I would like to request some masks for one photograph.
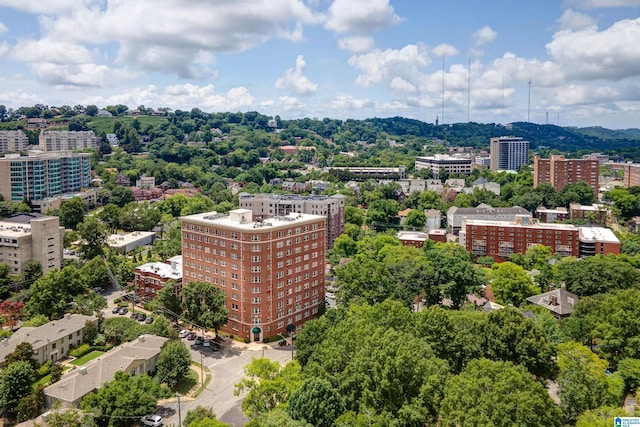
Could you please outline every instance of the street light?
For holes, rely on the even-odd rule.
[[[201,359],[201,377],[202,387],[204,387],[204,381],[203,366],[204,362],[203,361],[203,355],[204,354],[200,353]]]
[[[178,409],[179,423],[179,427],[182,427],[181,420],[181,404],[180,400],[181,394],[177,392],[174,394],[177,396],[178,400]]]

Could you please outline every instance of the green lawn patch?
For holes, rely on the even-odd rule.
[[[38,386],[42,385],[46,385],[49,383],[51,375],[49,374],[48,374],[40,378],[32,385],[35,390]],[[72,368],[68,366],[64,366],[63,369],[63,373]]]
[[[198,383],[198,376],[197,372],[192,369],[190,369],[187,377],[179,382],[178,383],[175,388],[174,391],[178,392],[183,395],[187,395],[192,388]]]
[[[81,366],[92,360],[97,358],[103,354],[104,354],[104,351],[94,350],[75,360],[71,362],[72,364],[77,366]]]

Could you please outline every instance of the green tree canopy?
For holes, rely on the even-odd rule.
[[[180,293],[180,297],[182,301],[183,314],[186,319],[205,329],[213,328],[216,332],[228,321],[228,311],[224,304],[225,302],[225,293],[207,283],[196,281],[184,285]]]
[[[515,366],[509,362],[492,361],[485,359],[478,359],[470,362],[460,374],[449,379],[446,384],[440,412],[439,425],[446,427],[485,426],[561,426],[561,414],[542,385],[532,379],[531,375],[523,367]]]
[[[504,263],[494,264],[491,271],[491,289],[494,293],[496,302],[505,305],[511,304],[515,306],[520,306],[525,303],[527,297],[538,294],[540,290],[534,283],[532,278],[525,269],[518,265],[510,262],[502,262]]]
[[[189,368],[191,364],[191,355],[189,351],[182,341],[176,340],[171,340],[164,344],[160,352],[156,363],[157,371],[157,375],[161,382],[166,383],[172,389],[183,379],[188,377],[189,373]]]
[[[88,210],[86,203],[80,197],[73,197],[60,205],[58,216],[59,215],[61,224],[66,228],[69,228],[75,230],[79,224],[83,221],[84,217]]]
[[[345,406],[344,401],[338,392],[332,388],[331,384],[325,380],[317,378],[308,378],[291,396],[287,411],[292,418],[298,420],[304,420],[317,427],[330,427],[334,425],[335,419],[341,415],[345,410]]]
[[[7,365],[0,373],[0,408],[12,415],[14,414],[17,409],[19,401],[24,397],[29,395],[32,391],[32,383],[35,378],[35,372],[32,365],[29,361],[19,360]]]

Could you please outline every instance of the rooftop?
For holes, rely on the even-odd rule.
[[[107,240],[108,245],[117,247],[119,246],[123,246],[129,243],[134,242],[138,240],[143,239],[151,235],[155,235],[155,232],[136,231],[126,234],[114,234],[110,236]]]
[[[182,256],[178,255],[169,259],[170,263],[158,262],[147,263],[137,267],[136,270],[145,273],[154,273],[162,278],[178,280],[182,278]]]
[[[620,243],[619,239],[615,235],[611,229],[600,227],[589,227],[585,226],[583,227],[579,227],[581,240],[588,240],[600,242],[605,243]]]
[[[423,232],[405,231],[401,231],[397,233],[396,237],[400,240],[425,241],[428,239],[428,234]]]
[[[287,215],[281,216],[276,216],[262,220],[253,221],[252,211],[248,209],[237,209],[229,212],[229,214],[219,214],[215,212],[201,213],[179,218],[183,221],[193,222],[205,225],[214,225],[244,230],[288,228],[293,224],[301,224],[317,222],[319,220],[326,220],[326,216],[292,212]]]
[[[535,305],[543,307],[560,316],[568,315],[572,313],[575,305],[579,300],[578,296],[565,290],[564,288],[560,288],[551,291],[526,298],[529,302]]]
[[[61,319],[55,320],[38,327],[22,327],[9,337],[0,341],[0,360],[4,360],[5,356],[14,351],[18,344],[25,342],[31,343],[35,351],[36,350],[49,343],[84,328],[86,321],[91,320],[95,320],[95,317],[78,314],[69,314]]]

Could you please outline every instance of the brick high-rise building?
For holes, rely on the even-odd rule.
[[[326,229],[326,248],[331,249],[336,238],[343,234],[345,221],[344,213],[346,196],[339,194],[331,196],[324,196],[316,195],[312,196],[292,195],[281,195],[266,193],[251,194],[249,193],[239,193],[239,207],[242,209],[248,209],[252,211],[255,219],[266,219],[275,216],[280,216],[287,215],[292,212],[296,212],[315,215],[321,215],[325,216],[327,220]]]
[[[541,183],[549,183],[558,191],[562,190],[565,185],[575,183],[584,182],[594,190],[594,194],[598,195],[599,185],[599,161],[596,159],[566,159],[561,155],[552,155],[549,159],[545,159],[535,156],[534,161],[534,187],[538,187]]]
[[[518,171],[522,165],[527,165],[529,160],[529,141],[526,141],[519,137],[507,136],[490,138],[490,170],[507,170]]]
[[[227,214],[205,213],[182,217],[183,285],[195,281],[203,281],[225,292],[229,318],[222,331],[238,336],[257,341],[287,332],[287,328],[302,326],[306,321],[316,317],[325,297],[325,246],[326,216],[297,213],[254,221],[251,209],[236,209]]]
[[[623,164],[624,175],[623,182],[625,188],[636,186],[640,186],[640,164],[634,164],[628,163],[630,164]]]
[[[572,256],[577,257],[601,254],[620,254],[620,242],[610,229],[599,227],[579,227],[569,224],[537,223],[528,215],[519,216],[513,221],[463,220],[459,243],[475,256],[492,256],[496,262],[508,261],[510,255],[514,253],[524,254],[528,248],[540,244],[550,247],[554,253],[564,256]]]

